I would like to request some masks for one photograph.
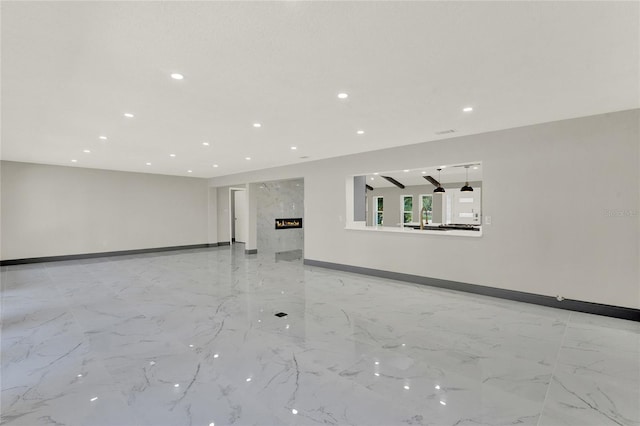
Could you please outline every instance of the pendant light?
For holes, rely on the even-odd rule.
[[[460,191],[463,192],[472,192],[473,190],[473,189],[470,185],[469,187],[468,176],[468,171],[469,165],[465,165],[466,173],[466,180],[465,184],[461,189]]]
[[[443,169],[439,168],[437,169],[439,173],[438,176],[438,187],[432,192],[437,193],[444,193],[445,191],[443,187],[441,185],[440,171]]]

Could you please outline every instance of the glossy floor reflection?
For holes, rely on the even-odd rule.
[[[571,312],[304,266],[298,261],[279,261],[271,253],[246,256],[239,249],[223,248],[6,267],[2,268],[2,422],[7,425],[287,425],[291,424],[382,425],[640,425],[639,390],[640,323]],[[278,319],[276,312],[285,312],[289,315]]]

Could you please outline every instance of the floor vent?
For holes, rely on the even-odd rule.
[[[441,135],[446,134],[453,133],[456,131],[453,129],[446,129],[448,130],[444,130],[436,132],[434,132],[438,135]]]

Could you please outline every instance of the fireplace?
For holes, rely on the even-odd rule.
[[[278,218],[276,219],[275,220],[275,229],[278,230],[283,229],[302,228],[302,218]]]

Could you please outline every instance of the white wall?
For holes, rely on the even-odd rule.
[[[208,243],[208,188],[206,179],[190,178],[67,167],[2,161],[0,165],[1,193],[1,260],[48,256],[78,254]]]
[[[208,243],[212,244],[218,242],[218,218],[217,205],[218,201],[217,190],[218,189],[209,187],[208,192]]]
[[[640,213],[640,134],[639,130],[640,110],[631,110],[407,146],[212,179],[211,186],[302,177],[305,183],[305,258],[431,277],[533,293],[635,308],[640,308]],[[483,212],[492,217],[492,225],[485,225],[482,238],[449,237],[437,235],[409,235],[345,230],[345,179],[349,175],[479,160],[483,162]],[[607,211],[628,212],[614,218]],[[539,210],[540,205],[547,207],[544,213]],[[460,259],[468,260],[463,267]]]

